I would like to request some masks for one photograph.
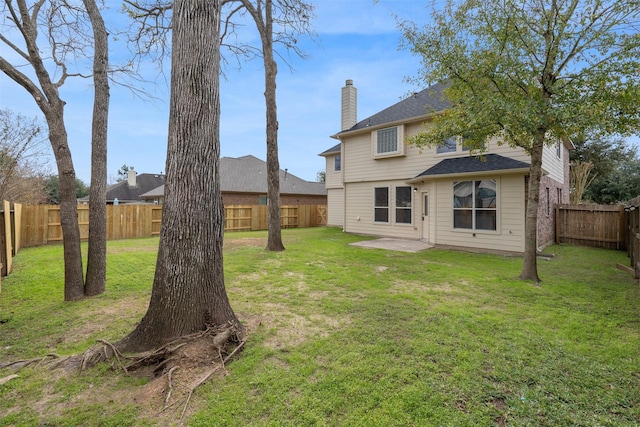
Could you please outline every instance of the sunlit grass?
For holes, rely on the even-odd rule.
[[[540,287],[517,280],[523,261],[519,258],[430,249],[416,254],[352,247],[348,243],[364,239],[328,227],[302,230],[282,230],[286,252],[264,252],[265,233],[227,233],[225,240],[243,239],[251,245],[230,244],[225,251],[225,281],[232,307],[253,330],[242,356],[227,367],[229,374],[198,389],[192,403],[195,412],[190,425],[365,425],[574,425],[601,426],[636,425],[640,419],[640,290],[629,275],[615,268],[616,262],[627,263],[625,253],[557,245],[548,249],[555,257],[539,261]],[[26,248],[15,258],[15,272],[4,280],[0,303],[0,362],[52,353],[68,354],[82,351],[99,338],[116,339],[129,332],[144,313],[151,288],[158,238],[109,242],[107,293],[75,304],[62,302],[61,247]],[[112,389],[139,387],[139,382],[118,380],[120,373],[103,368],[77,377],[49,380],[42,371],[33,368],[0,388],[0,425],[38,424],[47,421],[52,425],[138,425],[150,422],[142,409],[133,404],[122,407],[108,402],[100,406],[77,402],[49,415],[35,411],[31,403],[43,401],[43,388],[70,402],[91,384],[107,383]],[[3,369],[0,377],[11,374],[11,369]]]

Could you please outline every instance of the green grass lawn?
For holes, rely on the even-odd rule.
[[[227,367],[228,375],[215,377],[195,391],[186,424],[197,426],[303,426],[312,425],[387,426],[564,425],[591,426],[631,426],[640,424],[640,288],[628,274],[615,268],[616,263],[627,263],[626,253],[557,245],[546,250],[556,257],[538,261],[542,287],[518,280],[523,259],[434,249],[414,254],[348,246],[352,242],[365,239],[330,228],[283,230],[285,253],[264,252],[266,232],[228,233],[225,237],[225,280],[232,306],[251,332],[243,353]],[[52,352],[62,356],[81,353],[98,339],[117,340],[129,332],[145,312],[151,289],[158,238],[109,242],[107,292],[99,297],[72,303],[63,303],[62,248],[58,246],[24,249],[14,258],[14,272],[3,280],[0,298],[0,363],[43,356]],[[150,380],[125,376],[105,363],[80,375],[41,367],[0,369],[0,379],[18,372],[19,377],[0,386],[0,425],[103,426],[178,424],[180,411],[158,417],[134,398]],[[124,402],[118,395],[135,396]]]

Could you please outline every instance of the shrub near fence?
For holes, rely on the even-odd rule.
[[[114,240],[159,235],[162,218],[162,206],[150,205],[107,205],[107,240]],[[23,205],[22,212],[21,242],[23,247],[37,246],[62,241],[62,235],[59,205]],[[267,216],[268,212],[267,206],[227,206],[225,210],[225,231],[264,230],[268,228]],[[326,225],[326,205],[300,205],[298,206],[281,206],[281,224],[283,228],[302,228]],[[78,216],[81,239],[88,239],[89,205],[78,205]]]

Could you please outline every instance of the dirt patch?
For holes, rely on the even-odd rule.
[[[266,248],[267,242],[267,238],[225,238],[223,245],[224,249],[231,250],[241,247],[245,247],[249,246],[254,247],[259,247]]]

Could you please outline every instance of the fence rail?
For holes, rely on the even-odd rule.
[[[153,205],[107,205],[107,240],[114,240],[159,235],[162,221],[162,207]],[[19,241],[22,247],[37,246],[62,241],[62,230],[60,220],[60,208],[56,205],[24,205],[21,210],[22,226],[19,227],[21,236]],[[225,206],[225,231],[264,230],[268,228],[268,206],[251,206]],[[281,227],[286,228],[302,228],[326,225],[326,205],[296,205],[296,206],[281,206]],[[78,205],[78,217],[81,239],[87,239],[89,234],[89,205]]]

